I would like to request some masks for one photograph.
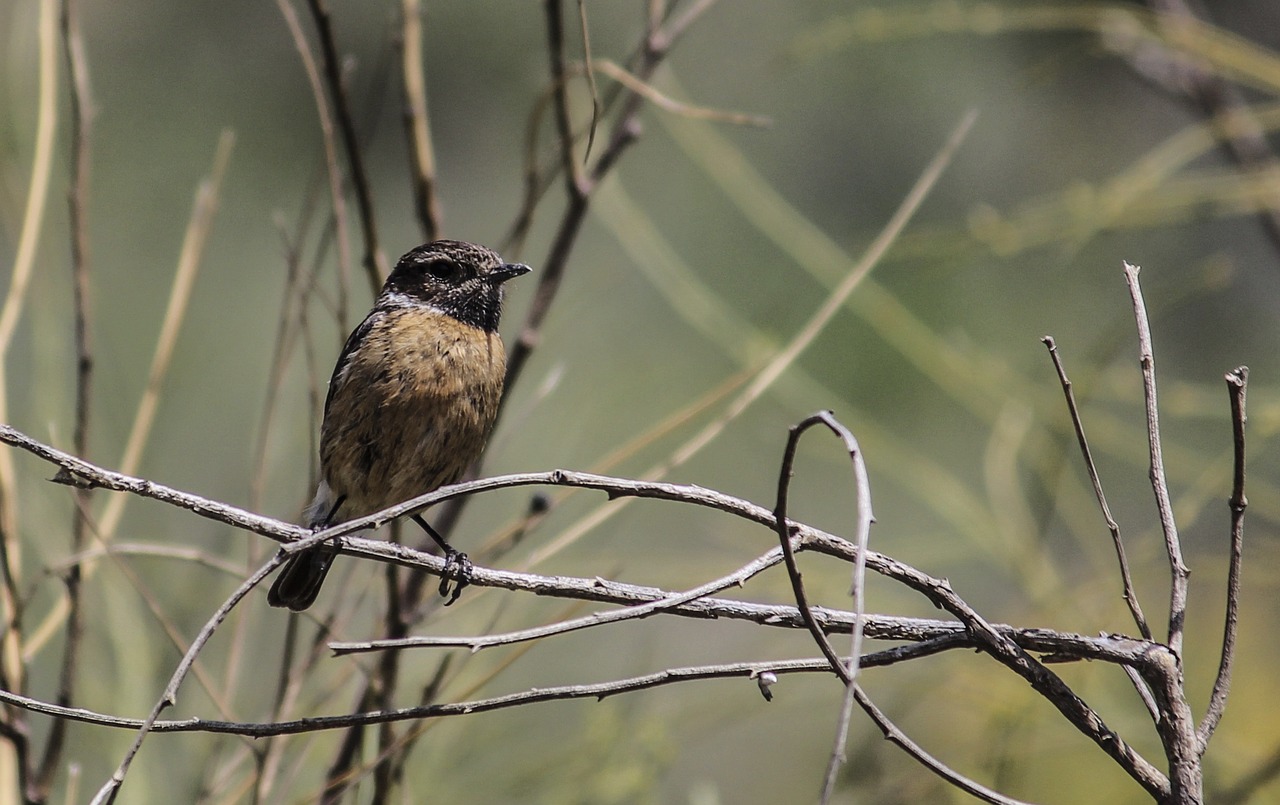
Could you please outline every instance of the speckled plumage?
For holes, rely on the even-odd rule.
[[[501,283],[530,270],[526,266],[506,264],[488,248],[455,241],[438,241],[416,248],[402,258],[386,282],[372,311],[349,337],[335,367],[327,395],[320,442],[321,483],[304,519],[311,528],[320,528],[367,515],[458,480],[483,449],[496,418],[505,374],[505,350],[496,330],[501,312]],[[313,602],[335,553],[322,547],[291,558],[269,591],[268,603],[300,611]]]

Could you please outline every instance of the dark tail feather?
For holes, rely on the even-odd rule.
[[[286,607],[296,613],[305,610],[313,604],[335,555],[335,550],[323,547],[319,547],[299,554],[288,561],[274,582],[268,593],[267,602],[274,607]]]

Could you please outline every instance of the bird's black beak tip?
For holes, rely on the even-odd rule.
[[[489,280],[495,284],[499,284],[528,273],[532,270],[530,266],[518,263],[507,263],[492,271],[488,276]]]

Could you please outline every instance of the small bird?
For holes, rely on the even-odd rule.
[[[403,256],[387,279],[370,313],[348,338],[336,364],[327,393],[320,439],[320,479],[316,495],[304,515],[306,525],[316,530],[361,517],[457,481],[480,454],[495,423],[505,379],[505,351],[498,331],[504,283],[531,270],[527,265],[506,263],[488,247],[442,239],[415,248]],[[268,604],[300,612],[312,605],[337,551],[324,544],[290,558],[268,593]],[[417,514],[413,518],[439,543],[458,582],[455,600],[471,569],[468,558],[453,548]],[[448,595],[448,573],[440,586],[442,595]]]

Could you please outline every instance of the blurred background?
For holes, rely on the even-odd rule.
[[[665,462],[728,406],[746,378],[796,335],[884,226],[927,164],[971,109],[978,120],[905,233],[819,337],[761,397],[669,476],[772,506],[788,426],[827,407],[862,440],[874,499],[873,547],[950,582],[989,621],[1086,633],[1135,631],[1042,336],[1054,335],[1071,374],[1109,502],[1125,536],[1138,593],[1158,638],[1167,628],[1168,569],[1149,483],[1137,346],[1121,261],[1139,264],[1154,334],[1167,467],[1192,580],[1185,661],[1193,709],[1202,714],[1218,664],[1225,595],[1232,440],[1223,372],[1249,365],[1249,499],[1239,652],[1229,708],[1205,760],[1209,800],[1280,801],[1276,707],[1278,349],[1280,245],[1263,218],[1280,209],[1280,171],[1241,165],[1187,87],[1190,73],[1225,81],[1269,138],[1280,119],[1280,6],[1264,0],[1213,3],[1211,24],[1159,25],[1141,4],[756,1],[714,4],[672,47],[652,86],[682,104],[768,118],[766,127],[645,106],[640,136],[597,190],[545,326],[486,455],[485,473],[575,468],[636,477]],[[82,2],[81,27],[95,106],[87,216],[94,367],[88,459],[118,469],[144,396],[195,197],[228,130],[214,214],[134,473],[292,522],[313,491],[316,402],[346,333],[371,302],[353,198],[345,195],[351,271],[345,312],[316,100],[279,4]],[[597,701],[560,702],[397,727],[413,737],[398,802],[767,803],[814,800],[833,743],[842,688],[830,675],[784,676],[767,705],[750,681],[691,682]],[[531,124],[544,162],[556,146],[549,114],[530,122],[549,85],[545,17],[538,3],[425,2],[425,71],[446,236],[500,246],[536,273],[510,285],[503,330],[509,345],[521,326],[564,203],[560,181],[551,184],[522,246],[505,241],[522,204]],[[144,717],[203,621],[274,547],[266,541],[154,502],[95,493],[91,511],[115,544],[184,547],[200,557],[100,556],[84,582],[85,631],[75,704],[98,712]],[[865,672],[868,694],[930,753],[1007,795],[1045,802],[1146,802],[1139,787],[1009,671],[971,651]],[[201,679],[188,677],[172,717],[271,720],[282,675],[298,683],[280,718],[355,712],[374,658],[301,657],[315,640],[378,637],[382,570],[347,559],[348,585],[325,592],[318,615],[341,613],[321,638],[312,619],[292,631],[260,593],[243,604],[202,655]],[[494,566],[686,589],[737,568],[774,545],[775,534],[719,514],[642,500],[585,529],[604,496],[555,493],[556,507]],[[544,686],[607,681],[681,666],[816,655],[807,635],[745,624],[654,618],[451,659],[435,698],[454,702]],[[67,65],[58,43],[53,166],[29,284],[4,359],[6,421],[37,439],[71,450],[76,382],[67,202],[71,145]],[[328,731],[270,744],[202,734],[150,736],[125,784],[125,802],[313,802],[343,735]],[[371,184],[381,246],[391,260],[419,242],[399,95],[400,4],[344,1],[329,4]],[[10,450],[15,499],[4,501],[19,555],[29,696],[53,699],[64,638],[36,631],[61,600],[75,504],[44,462]],[[41,3],[0,0],[0,288],[10,293],[38,149]],[[854,715],[840,801],[905,802],[963,800]],[[792,517],[851,538],[855,505],[840,444],[815,433],[801,445]],[[422,635],[508,631],[591,611],[567,602],[475,589],[414,627]],[[1127,678],[1112,665],[1055,667],[1131,743],[1162,768],[1159,741]],[[53,797],[81,802],[108,777],[133,739],[133,731],[71,725]],[[592,57],[623,64],[644,35],[647,3],[585,2]],[[486,494],[468,505],[452,539],[472,552],[529,508],[528,489]],[[801,562],[815,602],[848,609],[848,567],[808,555]],[[445,653],[405,654],[396,705],[416,705]],[[919,595],[872,579],[869,611],[937,617]],[[731,596],[781,604],[792,600],[785,574],[775,569]],[[297,323],[299,292],[289,266],[316,273],[301,335],[281,348],[282,320]],[[573,84],[574,123],[585,130],[592,114],[586,80]],[[10,758],[0,772],[0,802],[21,801]],[[583,58],[575,6],[568,6],[568,54]],[[27,715],[34,745],[49,734],[48,720]],[[314,50],[314,25],[302,3],[294,6]],[[575,540],[544,558],[545,547],[577,529]],[[372,736],[357,754],[372,765],[378,752]],[[367,778],[348,801],[371,801]],[[606,116],[591,155],[605,148]]]

